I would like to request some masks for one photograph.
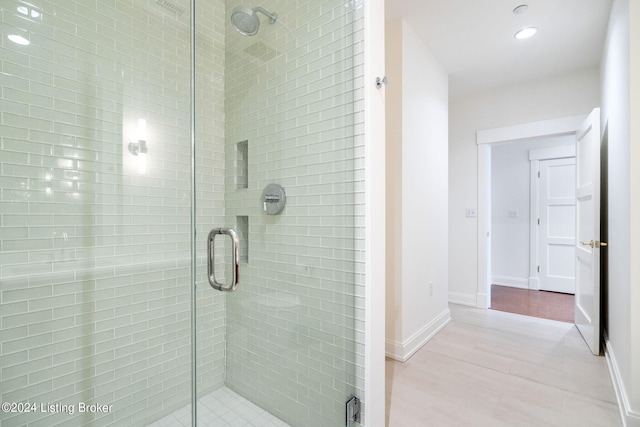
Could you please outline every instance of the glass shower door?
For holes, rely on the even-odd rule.
[[[225,1],[223,12],[211,3],[198,2],[196,16],[198,35],[209,34],[197,43],[198,121],[201,130],[213,125],[218,139],[198,137],[199,175],[221,170],[223,174],[209,180],[223,192],[198,196],[198,204],[210,197],[217,197],[219,210],[198,213],[199,252],[198,275],[198,418],[203,425],[240,425],[244,423],[326,427],[345,425],[345,404],[356,392],[356,266],[357,154],[355,133],[356,69],[354,30],[357,14],[354,3],[334,0],[310,1],[271,1],[253,4],[239,1]],[[213,291],[207,282],[204,239],[210,229],[223,226],[235,229],[240,241],[239,288],[234,292]],[[216,275],[230,281],[230,239],[222,236],[216,239]],[[225,316],[215,316],[204,304],[223,307]],[[201,165],[204,152],[213,153],[210,165]],[[207,344],[214,336],[224,340],[222,347]],[[208,64],[212,53],[220,53],[223,60]]]
[[[2,0],[0,12],[0,399],[10,405],[0,411],[1,426],[187,425],[192,421],[191,392],[196,389],[198,425],[236,425],[243,421],[320,427],[345,425],[345,401],[358,392],[362,359],[356,343],[358,320],[356,306],[361,275],[362,145],[358,146],[356,108],[362,97],[354,83],[362,60],[356,35],[358,2],[273,0],[258,5],[219,0],[92,1]],[[207,281],[207,234],[216,227],[233,227],[240,241],[239,289],[235,292],[215,291]],[[230,281],[229,239],[216,238],[216,274],[223,283]],[[229,20],[234,9],[243,23],[235,29]],[[195,68],[190,53],[192,36],[195,40]]]
[[[190,16],[188,4],[157,1],[7,0],[1,1],[0,82],[1,88],[0,175],[0,395],[5,405],[0,413],[1,425],[145,426],[191,402],[191,251],[190,196],[192,191],[190,133]]]

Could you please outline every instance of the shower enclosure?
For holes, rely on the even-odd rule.
[[[345,403],[362,390],[362,305],[363,195],[361,3],[336,0],[155,0],[2,0],[0,56],[0,368],[1,426],[283,425],[328,427],[345,425]],[[238,288],[229,289],[237,272]],[[236,251],[228,234],[238,238]],[[220,286],[209,285],[212,275]]]

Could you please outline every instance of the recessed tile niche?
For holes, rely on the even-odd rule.
[[[248,248],[249,241],[248,237],[249,229],[249,223],[248,216],[236,216],[236,223],[237,227],[236,230],[238,235],[240,247],[239,252],[240,259],[239,260],[240,263],[247,264],[249,260],[248,253],[249,255],[249,246]]]
[[[237,189],[248,189],[248,141],[246,140],[236,143],[237,150],[236,165],[236,177]]]

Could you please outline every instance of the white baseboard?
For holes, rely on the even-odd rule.
[[[530,277],[529,280],[529,289],[532,290],[539,290],[539,279],[536,277]]]
[[[492,284],[496,285],[512,287],[516,288],[529,289],[529,280],[527,279],[515,277],[505,276],[492,276]]]
[[[467,306],[476,307],[476,294],[471,294],[455,292],[448,292],[448,302],[454,304],[462,305]]]
[[[482,308],[484,309],[489,308],[488,294],[486,293],[479,293],[477,294],[476,295],[476,307],[478,308]]]
[[[405,341],[401,343],[389,340],[386,341],[386,356],[404,363],[451,321],[451,316],[450,309],[447,308],[439,315],[428,324]]]
[[[617,400],[622,423],[624,427],[640,427],[640,412],[636,412],[631,408],[623,380],[620,374],[612,345],[605,335],[605,355]]]

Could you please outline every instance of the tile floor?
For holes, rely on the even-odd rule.
[[[223,387],[199,399],[198,404],[198,425],[208,427],[289,427],[289,425],[245,399],[228,388]],[[174,427],[191,426],[191,404],[149,425],[148,427]]]
[[[452,305],[452,322],[404,364],[387,358],[386,367],[387,427],[452,426],[489,426],[494,427],[535,426],[620,426],[621,422],[605,358],[592,355],[574,325],[566,323],[491,310],[485,310]]]

